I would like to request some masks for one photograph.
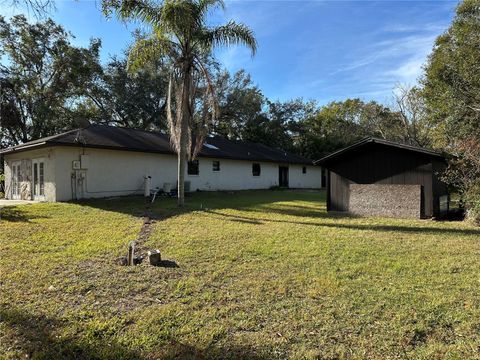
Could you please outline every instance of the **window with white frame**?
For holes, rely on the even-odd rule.
[[[253,163],[252,166],[252,175],[255,176],[260,176],[261,172],[261,167],[259,163]]]

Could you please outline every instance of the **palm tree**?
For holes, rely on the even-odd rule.
[[[178,206],[184,206],[184,178],[187,159],[194,159],[202,147],[208,131],[208,122],[216,117],[216,99],[207,61],[213,54],[214,49],[220,46],[245,45],[252,51],[252,57],[256,53],[257,44],[253,33],[247,26],[231,21],[224,25],[213,27],[207,25],[208,16],[212,10],[219,8],[224,9],[223,0],[166,0],[162,2],[152,2],[148,0],[104,0],[104,11],[113,10],[121,20],[135,19],[150,26],[151,31],[147,36],[137,39],[129,54],[129,70],[134,71],[158,59],[168,59],[172,66],[170,75],[167,102],[166,107],[172,145],[178,156]],[[203,104],[200,114],[195,115],[197,92],[203,88]],[[191,131],[195,131],[194,137]]]

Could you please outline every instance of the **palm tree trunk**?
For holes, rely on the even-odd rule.
[[[190,102],[191,80],[190,63],[184,67],[183,76],[182,101],[182,110],[180,130],[179,138],[180,144],[178,154],[178,206],[181,207],[184,205],[185,197],[184,185],[185,179],[185,171],[187,159],[188,133],[188,125],[190,121]]]
[[[184,190],[185,178],[185,171],[187,159],[187,155],[188,133],[187,135],[188,127],[188,115],[185,114],[186,110],[188,113],[188,107],[186,108],[184,107],[182,118],[181,130],[179,138],[180,142],[179,150],[178,155],[178,206],[181,207],[184,205],[184,200],[185,194]]]
[[[181,133],[181,139],[180,148],[177,156],[178,160],[178,177],[177,175],[178,183],[178,206],[181,207],[184,205],[184,190],[185,176],[186,158],[187,160],[186,151],[186,146],[182,145],[186,143],[183,139],[185,136]]]

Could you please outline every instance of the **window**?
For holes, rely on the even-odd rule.
[[[43,200],[45,195],[45,164],[43,159],[33,159],[32,162],[33,179],[32,186],[33,186],[32,190],[33,200]]]
[[[253,163],[252,166],[252,175],[255,176],[260,176],[261,170],[260,164],[258,163]]]
[[[212,169],[215,173],[216,172],[220,171],[220,161],[212,161]]]
[[[38,163],[34,163],[33,166],[33,196],[38,195]]]
[[[12,198],[15,199],[19,199],[20,197],[20,183],[21,181],[20,162],[15,162],[13,163],[12,164]]]
[[[307,173],[307,169],[306,166],[303,166],[302,169],[302,173],[305,174]]]
[[[44,188],[44,164],[45,163],[41,162],[39,164],[39,194],[40,196],[44,196],[45,195]]]
[[[187,171],[188,175],[199,175],[199,161],[197,160],[193,160],[195,161],[189,161],[187,167]]]

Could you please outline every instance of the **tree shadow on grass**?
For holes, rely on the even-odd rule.
[[[29,222],[34,219],[47,218],[49,217],[45,216],[33,215],[24,210],[20,207],[16,206],[7,206],[0,209],[0,221],[17,222]]]
[[[176,199],[162,199],[150,206],[151,212],[156,219],[163,219],[195,211],[202,211],[226,218],[238,223],[259,225],[266,222],[286,223],[309,226],[320,226],[333,228],[372,231],[397,232],[427,234],[449,234],[461,236],[480,236],[480,229],[458,229],[435,227],[350,223],[336,223],[320,221],[304,221],[300,218],[315,220],[355,219],[360,217],[342,212],[327,212],[324,207],[325,195],[323,190],[315,194],[298,192],[274,191],[264,191],[214,192],[209,193],[205,192],[192,194],[187,200],[185,207],[181,208],[176,207]],[[89,206],[101,208],[105,210],[125,212],[138,217],[146,207],[144,197],[136,196],[110,201],[104,199],[90,200],[84,203]],[[251,217],[226,214],[220,210],[233,209],[246,212],[255,213]],[[308,206],[290,203],[274,205],[278,202],[298,201],[318,202],[319,206]],[[276,214],[294,217],[298,217],[299,221],[287,219],[276,219],[263,216],[261,214]]]
[[[345,212],[328,212],[324,209],[314,209],[306,207],[302,207],[287,205],[283,206],[263,206],[260,208],[243,207],[237,208],[237,210],[250,212],[262,214],[263,213],[275,214],[305,218],[319,219],[322,218],[332,219],[349,218],[358,218],[359,216]]]
[[[230,221],[235,222],[247,224],[253,224],[257,225],[262,224],[262,222],[256,219],[237,218],[231,218]]]
[[[225,348],[212,345],[205,349],[201,349],[194,346],[184,344],[174,339],[166,340],[160,340],[157,347],[149,351],[133,350],[115,341],[113,335],[106,338],[100,338],[92,341],[90,337],[82,339],[82,333],[77,332],[73,335],[63,337],[57,336],[58,332],[68,325],[67,322],[43,316],[33,315],[26,312],[10,308],[0,308],[0,322],[13,332],[10,343],[6,344],[8,334],[0,335],[3,342],[3,347],[8,346],[10,353],[24,357],[49,360],[53,359],[80,360],[84,359],[99,360],[111,360],[184,359],[250,359],[257,360],[270,358],[269,354],[272,349],[257,349],[246,345],[240,346],[232,345]]]
[[[113,343],[111,341],[99,342],[95,344],[85,341],[77,337],[57,337],[55,334],[58,330],[65,326],[64,322],[44,316],[38,316],[29,314],[23,311],[2,308],[0,311],[0,321],[6,324],[8,328],[14,329],[15,335],[15,342],[14,349],[24,354],[27,358],[44,359],[106,359],[110,360],[119,359],[144,359],[139,353],[127,349],[119,344]]]
[[[327,227],[341,229],[345,229],[371,231],[400,232],[411,233],[434,234],[448,234],[464,236],[480,236],[480,229],[458,229],[431,227],[406,226],[400,225],[363,224],[355,223],[350,224],[312,221],[306,221],[284,220],[271,218],[259,217],[258,216],[252,217],[243,216],[230,214],[226,214],[216,210],[203,210],[220,218],[226,218],[230,221],[251,223],[254,224],[259,224],[272,222],[275,223],[284,223],[296,225],[310,226]],[[346,217],[338,214],[332,214],[331,218]],[[323,218],[327,218],[330,216],[326,216]]]
[[[323,190],[316,192],[296,192],[260,190],[247,191],[203,192],[189,194],[185,201],[185,205],[181,208],[177,207],[175,198],[158,197],[152,205],[143,196],[130,196],[111,198],[82,200],[75,203],[107,211],[119,212],[138,217],[145,216],[146,209],[152,219],[160,220],[196,211],[201,211],[205,209],[225,209],[250,210],[260,207],[259,212],[276,212],[294,216],[311,217],[330,217],[322,207],[311,207],[299,205],[292,206],[289,204],[279,209],[269,205],[277,202],[300,201],[318,202],[324,204],[325,194]]]

